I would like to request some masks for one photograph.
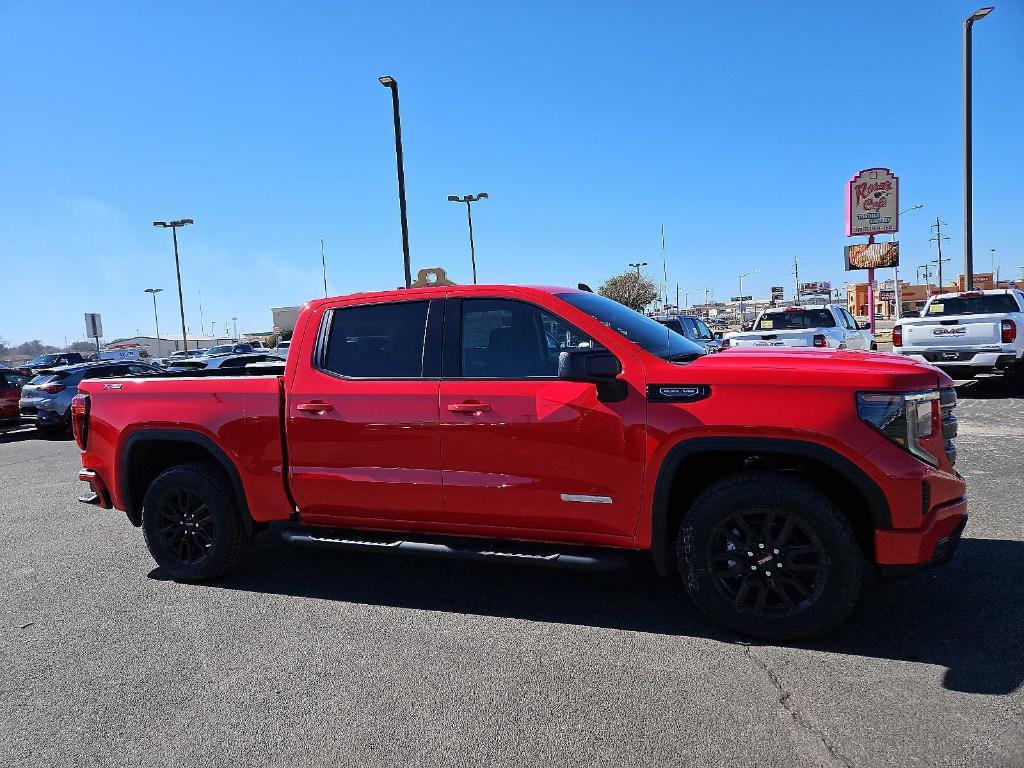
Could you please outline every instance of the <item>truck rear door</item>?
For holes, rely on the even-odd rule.
[[[347,303],[322,308],[318,317],[312,317],[295,353],[301,361],[287,387],[286,426],[290,486],[303,522],[323,525],[436,522],[443,520],[438,403],[440,364],[440,332],[443,310],[443,299]]]

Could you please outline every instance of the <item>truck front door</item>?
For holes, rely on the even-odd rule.
[[[315,524],[387,526],[396,523],[440,522],[443,518],[438,410],[442,299],[338,305],[324,310],[318,321],[313,318],[307,332],[317,339],[303,339],[295,354],[302,355],[287,389],[286,426],[290,486],[303,522]]]
[[[448,299],[444,329],[444,363],[440,394],[441,441],[446,518],[452,524],[492,527],[498,533],[529,529],[541,537],[546,532],[585,532],[599,537],[628,537],[634,534],[639,510],[643,468],[645,403],[643,394],[631,388],[624,401],[600,402],[595,385],[557,379],[559,352],[570,348],[596,346],[596,342],[551,311],[527,301],[497,298]]]

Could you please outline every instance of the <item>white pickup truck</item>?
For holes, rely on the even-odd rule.
[[[940,367],[956,379],[975,378],[978,374],[1004,371],[1024,380],[1024,293],[1017,289],[999,289],[934,295],[923,306],[920,317],[901,319],[893,330],[894,352]]]
[[[727,334],[723,340],[722,348],[749,347],[758,348],[803,347],[872,350],[877,348],[871,332],[861,327],[853,316],[843,307],[833,304],[820,304],[766,309],[756,319],[750,331]]]

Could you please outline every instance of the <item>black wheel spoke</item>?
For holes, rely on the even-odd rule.
[[[794,526],[794,520],[792,516],[787,516],[779,533],[775,540],[776,545],[783,546],[787,542],[792,534]]]
[[[773,512],[769,511],[765,515],[761,530],[760,541],[765,542],[771,540],[771,530],[774,524],[777,515]]]
[[[735,604],[737,608],[743,608],[748,594],[755,582],[748,574],[742,580],[735,597]]]

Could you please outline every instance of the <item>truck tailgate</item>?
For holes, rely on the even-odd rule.
[[[730,338],[730,347],[812,347],[814,332],[805,330],[792,330],[790,331],[769,331],[744,333]]]
[[[1001,340],[1000,324],[1004,315],[967,315],[943,320],[932,317],[903,321],[903,348],[958,348],[999,344]]]

